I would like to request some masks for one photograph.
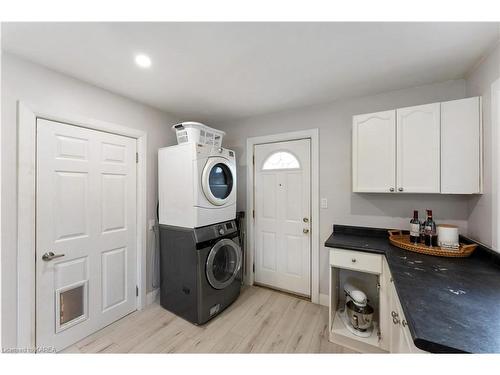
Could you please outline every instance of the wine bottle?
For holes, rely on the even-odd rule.
[[[437,236],[436,225],[433,219],[432,210],[427,210],[427,218],[424,224],[424,233],[425,245],[432,247],[433,246],[437,246]]]
[[[413,219],[410,220],[410,242],[417,244],[419,242],[420,236],[420,222],[418,218],[418,211],[414,209],[413,215]]]

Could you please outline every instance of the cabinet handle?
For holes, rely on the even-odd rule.
[[[400,192],[402,192],[404,190],[403,187],[399,187],[398,190]]]
[[[389,190],[390,192],[394,192],[395,191],[394,187],[391,187]]]
[[[351,259],[352,263],[356,263],[356,259],[354,258]]]

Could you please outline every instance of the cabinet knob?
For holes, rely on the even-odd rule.
[[[391,314],[392,317],[394,318],[398,317],[398,313],[394,311],[392,311]]]
[[[404,190],[403,187],[399,187],[398,190],[400,192],[402,192]]]
[[[303,231],[304,235],[305,234],[309,233],[309,229],[304,228]]]
[[[390,192],[394,192],[395,190],[392,186],[389,190]]]
[[[402,324],[404,328],[405,326],[406,328],[407,324],[406,320],[402,320]]]
[[[352,263],[356,263],[356,258],[353,258],[351,259]]]

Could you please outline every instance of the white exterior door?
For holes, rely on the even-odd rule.
[[[310,266],[311,262],[310,209],[310,180],[311,176],[310,159],[310,139],[256,145],[254,150],[255,202],[255,282],[305,296],[311,296]]]
[[[36,232],[36,337],[37,346],[51,347],[60,350],[120,318],[136,309],[136,143],[135,139],[39,119],[37,125]]]
[[[394,192],[396,185],[396,110],[391,110],[382,112],[353,116],[353,192]]]
[[[440,102],[430,104],[397,109],[397,184],[398,192],[417,193],[440,193]]]

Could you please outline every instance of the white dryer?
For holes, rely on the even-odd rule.
[[[204,145],[190,142],[160,149],[158,156],[159,200],[159,224],[191,228],[196,228],[235,219],[236,215],[236,161],[234,151],[211,145]]]

